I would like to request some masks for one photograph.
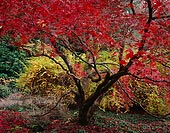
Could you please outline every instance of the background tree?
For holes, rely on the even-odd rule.
[[[168,88],[170,82],[169,69],[169,63],[170,37],[169,29],[170,21],[170,2],[167,0],[130,0],[126,1],[118,0],[92,0],[88,1],[80,0],[51,0],[47,1],[43,0],[2,0],[0,8],[1,12],[0,17],[0,36],[7,35],[12,37],[16,40],[14,44],[28,50],[25,44],[32,41],[40,40],[41,46],[37,55],[43,55],[49,57],[62,67],[73,79],[77,87],[77,91],[74,92],[79,108],[79,122],[82,124],[88,123],[90,115],[90,110],[96,100],[103,96],[107,92],[110,87],[120,79],[125,82],[123,84],[126,90],[130,91],[130,87],[128,85],[128,80],[139,80],[159,85]],[[99,61],[100,57],[100,53],[103,49],[109,51],[113,56],[113,61],[111,62]],[[88,80],[97,83],[95,91],[89,97],[85,97],[85,91],[88,84]],[[67,51],[69,51],[77,58],[87,66],[83,69],[79,62],[72,64],[68,58]],[[157,67],[157,63],[161,63],[163,67],[167,69],[166,73],[161,73]],[[54,56],[60,56],[65,64],[65,66],[55,60]]]

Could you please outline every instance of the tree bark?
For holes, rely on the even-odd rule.
[[[97,86],[99,87],[97,87],[95,92],[85,100],[83,104],[79,106],[79,121],[78,119],[79,124],[84,125],[88,124],[89,123],[92,116],[90,115],[91,111],[94,111],[92,110],[91,110],[96,100],[102,95],[104,95],[115,82],[119,80],[118,79],[124,75],[126,75],[126,71],[119,71],[119,72],[111,76],[110,75],[105,77],[105,79],[102,83]]]
[[[79,124],[83,125],[87,125],[88,124],[90,120],[89,121],[90,117],[89,119],[89,114],[90,106],[85,107],[85,105],[83,105],[83,106],[79,108],[79,116],[78,120]]]

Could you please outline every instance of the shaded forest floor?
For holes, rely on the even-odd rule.
[[[40,98],[35,97],[37,98],[30,97],[31,100],[28,98],[23,101],[20,100],[22,96],[23,95],[17,94],[17,96],[13,95],[13,101],[12,99],[8,99],[8,104],[6,99],[1,99],[0,103],[1,103],[0,111],[21,112],[19,113],[26,114],[25,116],[24,114],[25,119],[28,119],[28,124],[22,125],[23,127],[28,129],[30,133],[170,133],[170,118],[162,119],[155,118],[146,114],[147,113],[140,113],[136,112],[119,114],[107,111],[105,112],[101,110],[96,111],[95,114],[94,118],[90,124],[86,126],[81,126],[76,122],[78,113],[76,110],[71,110],[71,111],[63,107],[62,103],[56,108],[46,115],[42,116],[35,117],[35,115],[39,114],[43,114],[42,110],[45,112],[50,109],[49,105],[54,106],[54,103],[48,99],[45,104],[45,100]],[[5,104],[2,105],[2,103],[5,103]],[[48,107],[44,106],[48,105]],[[15,131],[11,131],[12,133]],[[21,133],[23,132],[18,132]]]

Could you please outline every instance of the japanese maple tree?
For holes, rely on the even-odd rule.
[[[77,87],[77,91],[74,92],[79,108],[79,121],[82,125],[89,121],[90,113],[89,113],[95,101],[104,95],[112,85],[120,79],[127,83],[124,83],[125,89],[129,90],[128,84],[127,80],[133,79],[133,80],[137,79],[145,82],[157,84],[166,88],[170,85],[169,67],[170,55],[170,0],[47,0],[1,0],[0,7],[0,36],[8,35],[16,41],[13,44],[18,46],[22,49],[26,49],[27,44],[36,40],[40,41],[42,45],[38,55],[43,55],[49,57],[62,67],[73,79]],[[85,99],[86,82],[88,78],[93,82],[98,83],[94,93]],[[113,57],[117,58],[117,61],[113,60],[112,62],[99,61],[101,50],[108,50]],[[82,69],[80,63],[72,64],[67,56],[66,50],[71,52],[75,57],[89,66],[85,69]],[[67,67],[66,69],[60,62],[55,61],[55,56],[60,56]],[[157,64],[161,64],[166,71],[163,73],[157,68]],[[48,53],[43,51],[48,47],[52,48]],[[86,58],[82,58],[82,54],[86,54]],[[100,69],[101,65],[104,69]]]

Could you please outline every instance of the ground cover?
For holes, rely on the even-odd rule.
[[[29,98],[35,100],[30,100],[29,104],[27,104],[21,100],[21,96],[23,100],[24,99],[22,95],[17,94],[19,98],[16,96],[14,102],[13,102],[12,98],[1,99],[1,104],[6,102],[7,104],[1,105],[0,118],[2,119],[6,118],[2,115],[6,114],[3,112],[8,112],[8,116],[12,115],[13,117],[8,118],[6,125],[8,126],[3,127],[3,123],[1,119],[0,124],[0,131],[6,127],[6,131],[1,132],[12,132],[27,133],[25,132],[34,133],[39,133],[37,132],[44,133],[96,133],[100,132],[105,133],[148,133],[152,132],[157,133],[168,133],[170,130],[170,118],[166,118],[162,119],[155,118],[143,112],[139,112],[135,111],[128,113],[118,113],[106,111],[105,112],[99,109],[95,114],[90,124],[85,126],[80,126],[77,122],[77,117],[78,113],[77,110],[72,110],[64,109],[61,104],[48,114],[41,116],[47,108],[45,103],[38,101],[36,95],[36,100],[32,97]],[[13,124],[13,127],[9,128],[9,124],[14,121],[12,120],[19,121],[17,126],[17,124]],[[50,109],[49,102],[45,102],[48,104],[48,109]],[[14,113],[17,115],[14,120]],[[39,115],[35,117],[35,114],[40,114]],[[27,102],[29,101],[27,96]],[[52,103],[51,106],[55,106]],[[20,113],[21,115],[17,114]]]

